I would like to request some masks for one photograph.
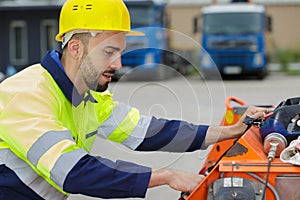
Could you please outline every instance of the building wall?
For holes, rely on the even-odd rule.
[[[267,13],[271,15],[273,20],[273,31],[271,35],[272,37],[272,48],[283,49],[300,50],[300,28],[299,24],[300,14],[300,4],[290,4],[284,5],[272,4],[270,5],[266,5]],[[188,5],[181,6],[173,5],[169,5],[168,9],[171,27],[173,29],[184,34],[192,39],[196,41],[200,41],[201,35],[199,34],[193,34],[193,18],[198,15],[200,15],[201,5],[197,5],[187,6]],[[185,40],[179,39],[174,38],[173,45],[186,48],[191,47]]]
[[[43,20],[52,20],[57,21],[59,14],[60,7],[56,6],[51,7],[36,8],[32,7],[24,9],[20,8],[12,7],[1,8],[0,13],[0,26],[5,27],[5,31],[1,31],[0,36],[0,42],[1,46],[0,53],[0,72],[5,72],[8,66],[13,66],[19,71],[25,67],[34,63],[40,62],[41,58],[47,52],[41,52],[41,24]],[[11,49],[12,47],[10,42],[13,36],[10,33],[10,24],[14,21],[23,21],[26,25],[26,35],[27,45],[25,45],[27,54],[26,59],[20,63],[13,63],[11,60]]]
[[[168,9],[168,13],[170,21],[170,28],[184,34],[185,37],[190,38],[190,40],[193,40],[199,44],[200,38],[200,34],[194,34],[193,31],[193,18],[198,15],[200,14],[200,12],[201,6],[190,6],[192,7],[186,6],[169,6]],[[192,44],[185,42],[187,41],[181,38],[175,37],[174,36],[174,41],[172,41],[172,45],[179,48],[192,48]]]
[[[273,31],[272,33],[276,47],[280,49],[287,49],[300,50],[300,28],[299,24],[300,14],[300,6],[299,4],[295,5],[289,4],[291,5],[273,5],[267,6],[267,13],[271,15],[273,19]]]

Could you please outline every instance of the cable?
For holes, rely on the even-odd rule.
[[[280,200],[280,198],[278,192],[276,190],[271,184],[267,183],[267,187],[272,191],[274,195],[276,200]],[[251,172],[244,172],[247,174],[251,176],[256,179],[262,183],[266,182],[265,181],[265,180],[262,179],[262,178],[255,174]]]
[[[265,198],[266,188],[267,188],[269,176],[271,164],[272,159],[268,159],[268,168],[266,176],[266,178],[263,191],[262,196],[262,200],[266,199]]]
[[[262,195],[262,200],[266,199],[265,198],[265,195],[268,182],[269,176],[270,171],[271,163],[273,160],[275,158],[279,143],[277,142],[279,141],[273,141],[271,142],[270,143],[271,147],[268,154],[268,167],[267,171],[266,178],[264,186],[264,189],[262,194],[263,196]]]

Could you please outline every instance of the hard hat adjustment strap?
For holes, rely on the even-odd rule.
[[[103,31],[87,30],[74,30],[70,31],[64,34],[62,40],[62,50],[69,41],[72,37],[74,35],[80,33],[91,33],[89,34],[93,37],[96,37],[98,33],[102,33]]]

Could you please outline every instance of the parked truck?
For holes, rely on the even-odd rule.
[[[167,4],[161,0],[124,0],[124,2],[128,8],[131,16],[131,22],[132,28],[145,33],[145,36],[127,36],[127,47],[122,56],[122,63],[123,67],[122,70],[118,71],[115,78],[119,80],[122,76],[126,79],[155,80],[162,80],[173,76],[178,72],[182,74],[186,74],[188,62],[181,52],[171,47],[171,38],[169,26],[169,19],[167,15]]]
[[[258,79],[262,79],[268,74],[267,66],[268,54],[267,41],[271,31],[271,17],[266,15],[266,11],[264,5],[257,5],[250,3],[233,3],[229,4],[221,4],[206,6],[202,8],[201,18],[202,24],[201,32],[202,34],[202,49],[200,53],[199,60],[200,69],[204,76],[208,78],[215,75],[218,73],[223,77],[227,77],[233,75],[249,75],[257,77]],[[199,31],[198,22],[199,17],[194,20],[194,32]]]

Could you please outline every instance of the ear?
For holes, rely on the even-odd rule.
[[[69,52],[75,60],[79,60],[81,57],[83,53],[83,46],[82,42],[78,39],[72,38],[68,43],[67,47]]]

